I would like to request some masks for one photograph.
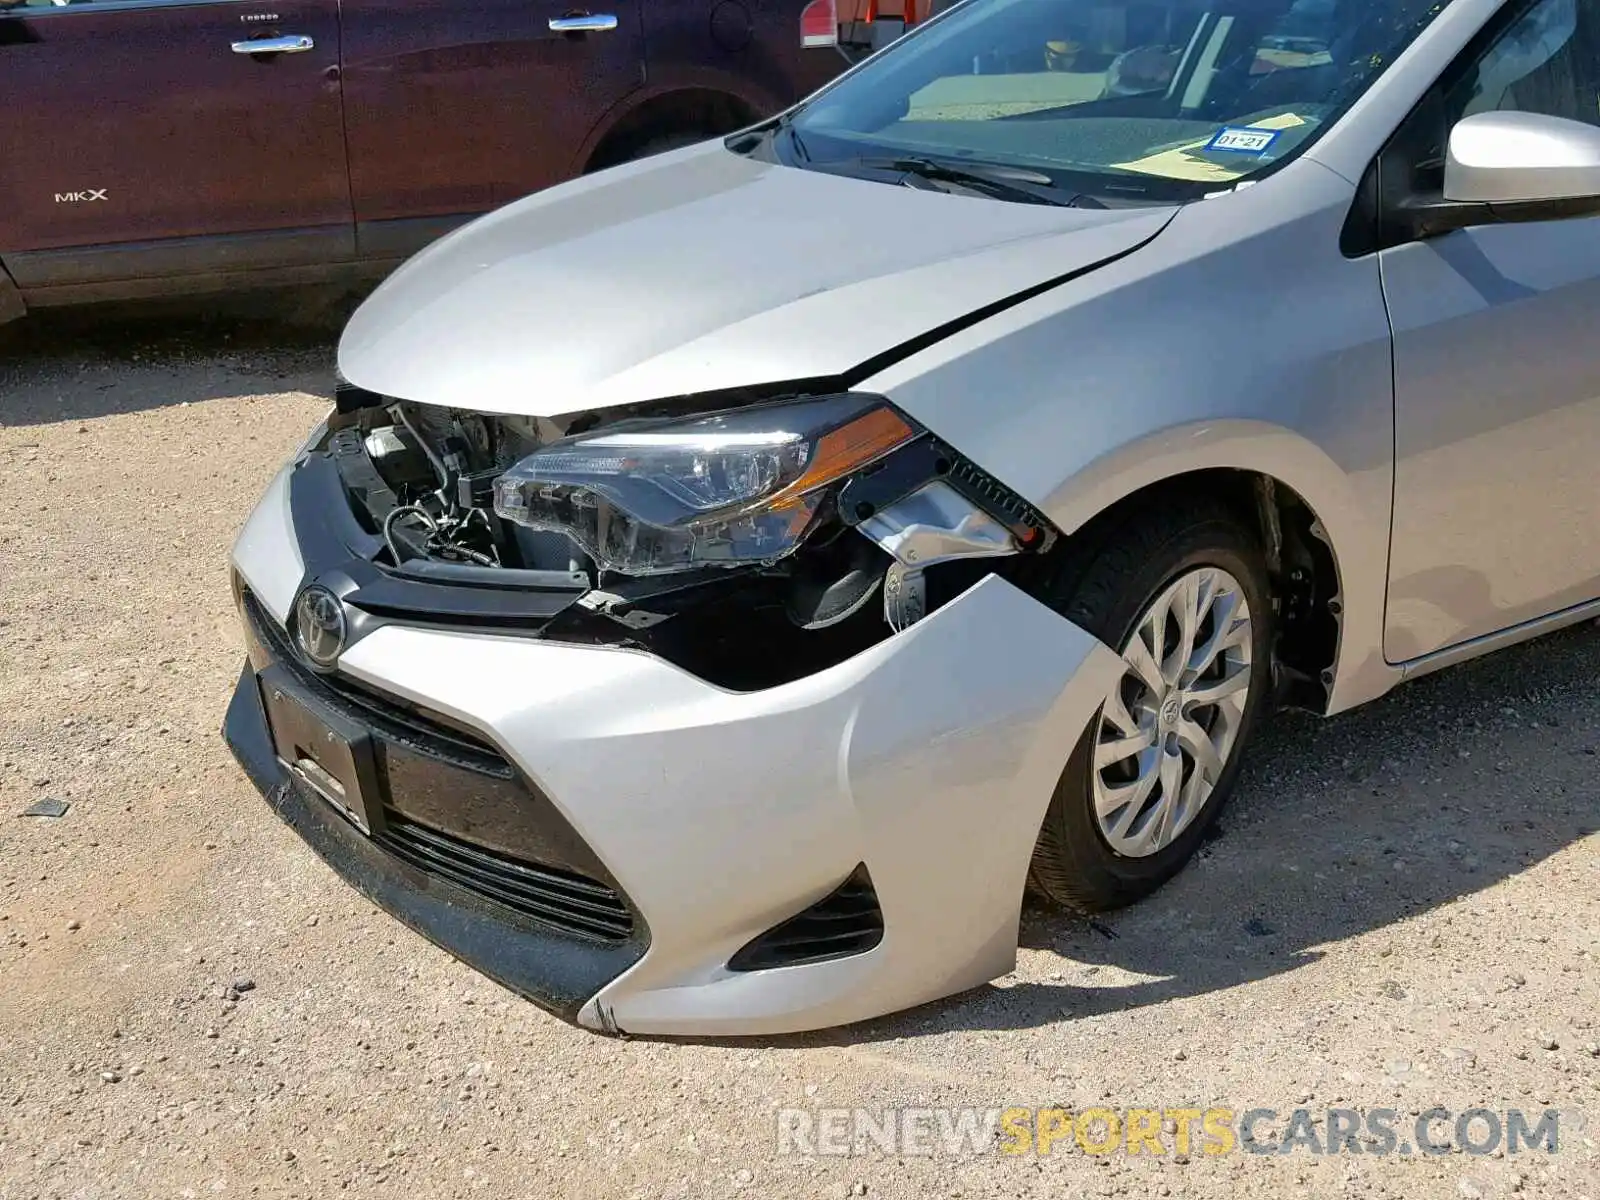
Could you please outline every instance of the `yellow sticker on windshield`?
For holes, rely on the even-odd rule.
[[[1219,163],[1197,155],[1213,140],[1208,136],[1128,162],[1111,164],[1116,168],[1181,180],[1201,182],[1230,182],[1248,173],[1257,163]],[[1304,125],[1307,121],[1292,112],[1252,121],[1249,128],[1279,131]]]
[[[1266,129],[1281,130],[1296,127],[1306,124],[1304,119],[1293,113],[1285,113],[1275,116],[1252,121],[1249,127]]]
[[[1188,150],[1203,146],[1205,142],[1200,142],[1191,147],[1169,150],[1128,162],[1111,165],[1116,168],[1181,180],[1205,182],[1227,182],[1238,178],[1252,169],[1253,164],[1241,166],[1217,163],[1194,157]]]

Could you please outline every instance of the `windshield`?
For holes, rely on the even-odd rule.
[[[889,49],[800,109],[791,121],[789,161],[838,170],[903,166],[905,158],[932,158],[946,165],[999,165],[1025,169],[1075,193],[1106,200],[1184,200],[1263,174],[1304,148],[1365,90],[1449,0],[971,0]]]

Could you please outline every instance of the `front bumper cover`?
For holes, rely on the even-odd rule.
[[[501,905],[405,863],[356,828],[313,791],[289,775],[275,755],[253,667],[246,665],[228,709],[223,731],[230,750],[275,811],[337,873],[384,910],[492,978],[566,1020],[576,1020],[581,1007],[597,991],[639,959],[644,950],[643,938],[609,946],[561,935],[536,922],[518,919]]]
[[[384,623],[345,651],[340,673],[378,693],[439,712],[495,745],[596,855],[649,927],[649,946],[636,961],[592,969],[555,955],[498,920],[493,906],[430,890],[376,845],[273,773],[276,759],[252,767],[233,725],[247,721],[251,692],[243,687],[230,713],[230,741],[278,810],[332,865],[381,905],[489,975],[590,1028],[645,1034],[770,1034],[842,1024],[890,1012],[980,984],[1012,969],[1026,870],[1040,822],[1067,756],[1121,667],[1111,650],[1010,584],[991,575],[916,625],[844,662],[789,684],[753,693],[729,693],[645,653],[461,630]],[[865,952],[818,962],[739,972],[727,965],[742,946],[831,893],[864,863],[883,911],[883,939]],[[235,569],[280,621],[302,583],[302,564],[287,498],[293,471],[275,480],[235,549]]]

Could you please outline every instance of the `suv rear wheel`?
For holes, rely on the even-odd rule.
[[[675,150],[707,140],[717,135],[709,132],[680,130],[681,131],[660,133],[643,139],[623,152],[619,162],[630,162]]]

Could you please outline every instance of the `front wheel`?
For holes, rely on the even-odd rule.
[[[1041,829],[1030,874],[1033,887],[1059,902],[1088,912],[1118,907],[1145,897],[1179,870],[1196,849],[1234,786],[1244,745],[1269,692],[1272,612],[1262,554],[1255,534],[1225,507],[1177,499],[1144,509],[1100,538],[1085,556],[1066,565],[1056,602],[1063,614],[1120,652],[1124,669],[1069,757]]]

